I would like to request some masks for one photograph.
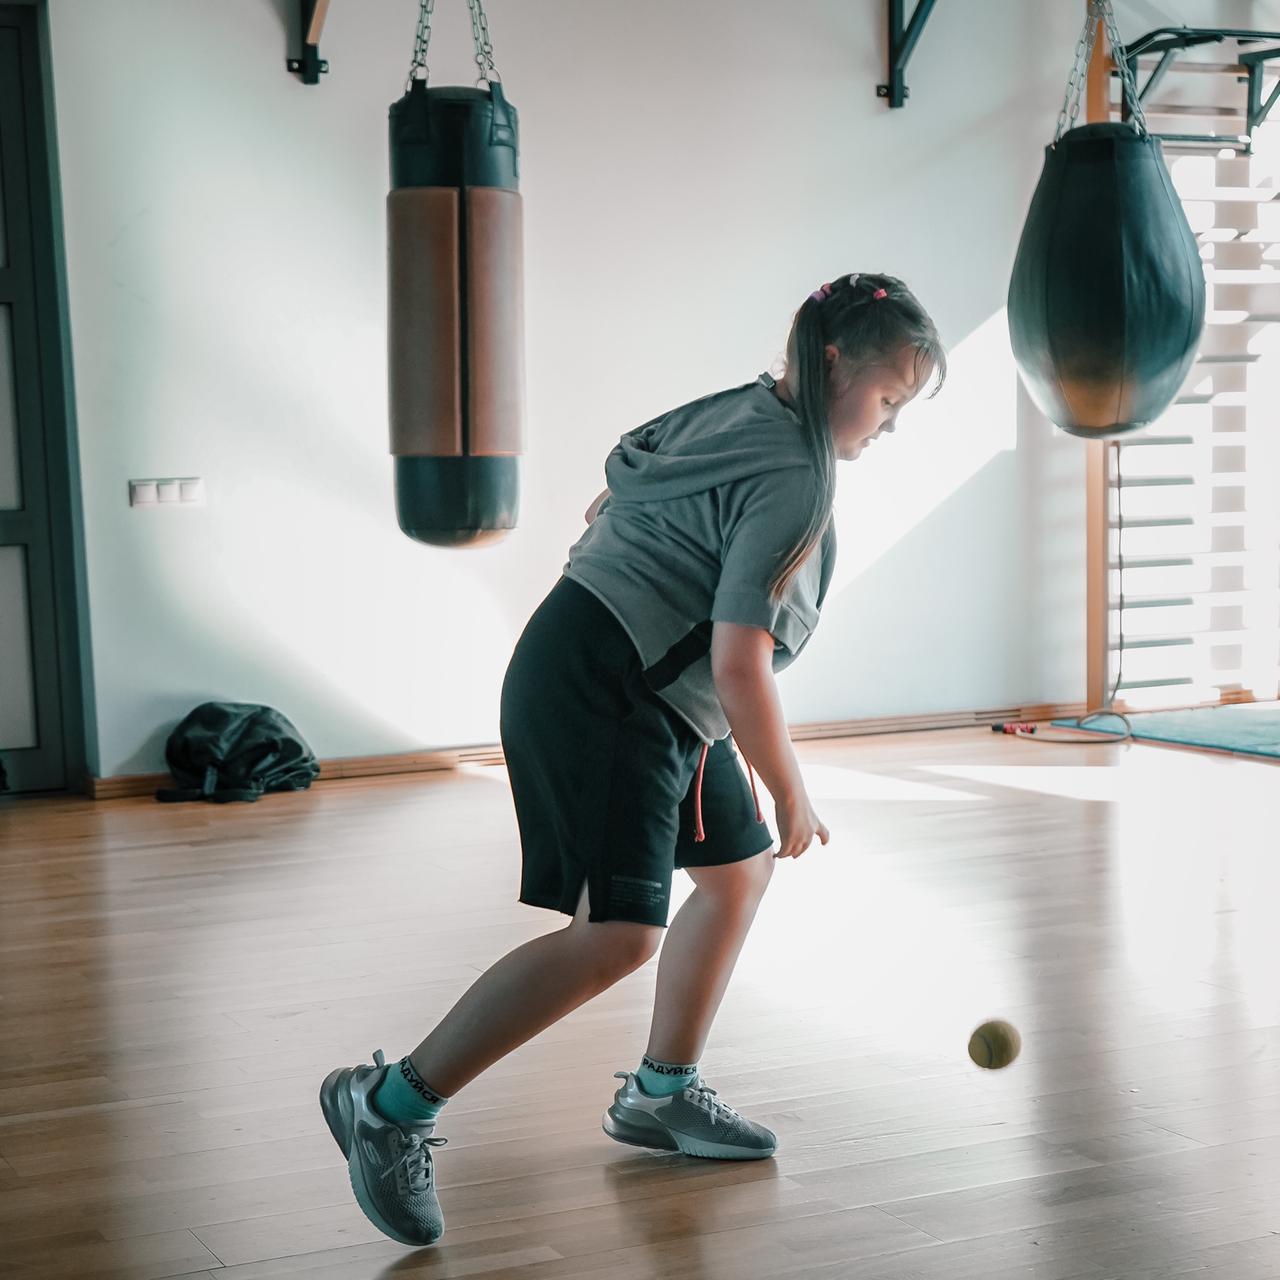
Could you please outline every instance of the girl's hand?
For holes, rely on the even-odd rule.
[[[779,830],[780,850],[774,854],[775,858],[800,856],[810,845],[816,834],[822,845],[828,844],[829,832],[816,815],[806,792],[802,790],[788,797],[776,806],[776,814]]]

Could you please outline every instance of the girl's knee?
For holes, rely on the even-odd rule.
[[[765,891],[774,871],[776,861],[771,848],[755,856],[732,863],[707,867],[691,867],[685,868],[698,889],[728,904],[751,905],[757,903]]]
[[[597,922],[592,928],[614,926],[618,939],[611,945],[614,956],[625,974],[648,962],[659,951],[664,931],[660,926],[618,921]]]
[[[616,978],[632,971],[650,960],[660,947],[664,930],[660,926],[616,920],[587,922],[584,912],[582,918],[576,917],[564,931],[583,955],[583,962],[600,972],[602,976]]]
[[[660,947],[664,930],[661,926],[615,920],[589,922],[590,907],[588,887],[584,882],[573,919],[565,931],[583,951],[585,960],[608,978],[623,976],[645,963],[655,955]]]

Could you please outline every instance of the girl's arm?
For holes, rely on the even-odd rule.
[[[759,773],[775,802],[781,848],[776,857],[799,856],[816,837],[825,845],[829,834],[813,810],[790,739],[772,668],[774,639],[767,629],[717,621],[713,624],[711,660],[715,688],[736,742],[754,769]]]
[[[598,513],[600,507],[604,501],[609,495],[609,491],[607,487],[596,499],[588,509],[585,515],[585,520],[589,524],[593,521]]]

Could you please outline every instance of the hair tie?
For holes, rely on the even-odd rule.
[[[833,286],[829,281],[809,295],[812,300],[819,302],[831,296]],[[861,277],[859,273],[852,273],[847,278],[848,288],[855,289]],[[889,296],[884,288],[877,288],[872,295],[872,300],[880,300]]]

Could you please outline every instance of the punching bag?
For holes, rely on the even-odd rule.
[[[436,546],[475,547],[499,541],[516,525],[518,510],[518,457],[522,450],[524,381],[523,354],[522,209],[517,180],[518,118],[496,79],[486,88],[448,87],[428,89],[424,80],[414,79],[389,114],[391,188],[387,201],[390,436],[395,463],[396,510],[400,528],[413,539]]]
[[[1158,140],[1117,122],[1075,127],[1049,148],[1017,252],[1008,295],[1008,315],[1013,351],[1027,389],[1042,412],[1065,431],[1087,438],[1107,438],[1145,426],[1164,412],[1180,389],[1195,358],[1204,322],[1205,282],[1198,247],[1162,159]]]
[[[1108,0],[1091,0],[1055,142],[1046,148],[1044,166],[1020,240],[1008,292],[1008,320],[1013,352],[1029,394],[1043,413],[1065,431],[1084,438],[1105,439],[1143,427],[1163,413],[1179,391],[1195,358],[1204,322],[1205,280],[1198,247],[1163,160],[1160,141],[1149,133]],[[1072,94],[1070,118],[1074,123],[1099,20],[1107,25],[1131,123],[1094,123],[1063,131]]]

